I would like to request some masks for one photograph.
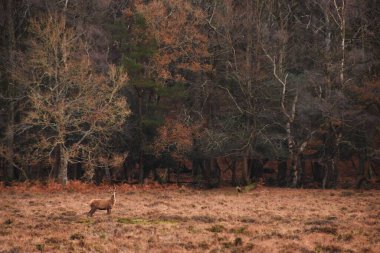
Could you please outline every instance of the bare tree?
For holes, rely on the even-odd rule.
[[[106,74],[95,69],[90,57],[91,47],[76,30],[75,27],[68,26],[64,15],[57,13],[49,13],[39,18],[31,20],[29,30],[31,34],[29,42],[30,46],[24,54],[20,54],[16,76],[27,85],[27,98],[26,103],[29,108],[25,113],[17,133],[22,134],[33,141],[28,148],[32,153],[46,158],[50,156],[54,156],[54,163],[58,169],[58,179],[63,184],[67,184],[67,168],[69,162],[75,163],[80,160],[88,165],[87,176],[92,177],[93,167],[100,163],[101,159],[108,156],[107,151],[112,134],[121,127],[129,113],[126,101],[123,97],[119,95],[119,91],[126,83],[128,79],[127,73],[123,69],[110,65]]]

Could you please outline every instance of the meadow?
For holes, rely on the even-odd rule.
[[[271,188],[261,187],[240,193],[233,187],[210,190],[198,190],[186,187],[143,187],[117,186],[116,203],[111,214],[107,215],[106,211],[97,211],[92,218],[87,217],[90,200],[94,198],[110,198],[108,186],[87,189],[45,190],[41,188],[22,188],[2,187],[0,193],[0,252],[234,252],[380,252],[380,195],[378,190],[359,191],[351,190],[318,190]]]

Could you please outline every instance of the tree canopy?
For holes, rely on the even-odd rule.
[[[15,180],[56,178],[64,184],[70,179],[130,181],[135,179],[142,183],[147,176],[162,181],[159,170],[176,171],[178,181],[181,173],[190,170],[193,182],[220,183],[229,172],[233,183],[246,184],[261,180],[266,162],[276,161],[277,185],[304,186],[309,175],[323,187],[336,187],[347,169],[339,165],[343,161],[350,161],[358,182],[370,181],[378,175],[380,156],[380,119],[379,82],[380,33],[379,26],[380,8],[376,1],[342,0],[305,1],[263,0],[222,1],[184,0],[144,0],[7,1],[1,4],[0,77],[0,179]]]

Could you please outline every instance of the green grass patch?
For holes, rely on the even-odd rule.
[[[316,233],[323,233],[328,234],[337,235],[337,229],[335,227],[325,226],[314,226],[310,228],[305,230],[305,232]]]
[[[353,237],[353,235],[351,234],[339,234],[337,237],[338,240],[340,241],[347,242],[352,241]]]
[[[247,227],[240,227],[236,228],[233,228],[229,229],[229,233],[236,234],[244,234],[246,231]]]
[[[92,224],[91,219],[82,219],[84,220],[79,220],[78,223],[83,224],[91,224],[91,222]]]
[[[82,240],[86,237],[82,234],[80,233],[75,233],[70,236],[70,240]]]
[[[244,191],[247,192],[253,190],[257,188],[257,184],[256,183],[252,183],[244,187]]]
[[[342,197],[350,197],[355,195],[355,192],[351,191],[342,191],[340,195]]]
[[[231,242],[223,242],[222,244],[224,248],[229,249],[233,247],[233,243]]]
[[[119,223],[125,224],[142,225],[151,225],[170,224],[172,225],[177,223],[177,221],[171,220],[162,219],[164,220],[158,220],[139,218],[118,218],[117,221]]]
[[[341,252],[344,250],[340,247],[335,245],[323,245],[317,244],[317,245],[314,250],[315,253],[330,253]]]
[[[35,245],[37,250],[41,252],[43,252],[45,247],[45,245],[43,244],[37,244]],[[11,251],[14,252],[19,252],[17,251]]]
[[[221,225],[213,225],[212,227],[205,229],[208,231],[215,233],[219,233],[225,231],[225,227]]]

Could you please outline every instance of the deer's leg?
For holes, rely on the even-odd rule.
[[[92,217],[96,210],[96,208],[91,208],[91,209],[88,214],[88,216]]]
[[[109,207],[107,210],[107,214],[111,214],[111,209]]]

